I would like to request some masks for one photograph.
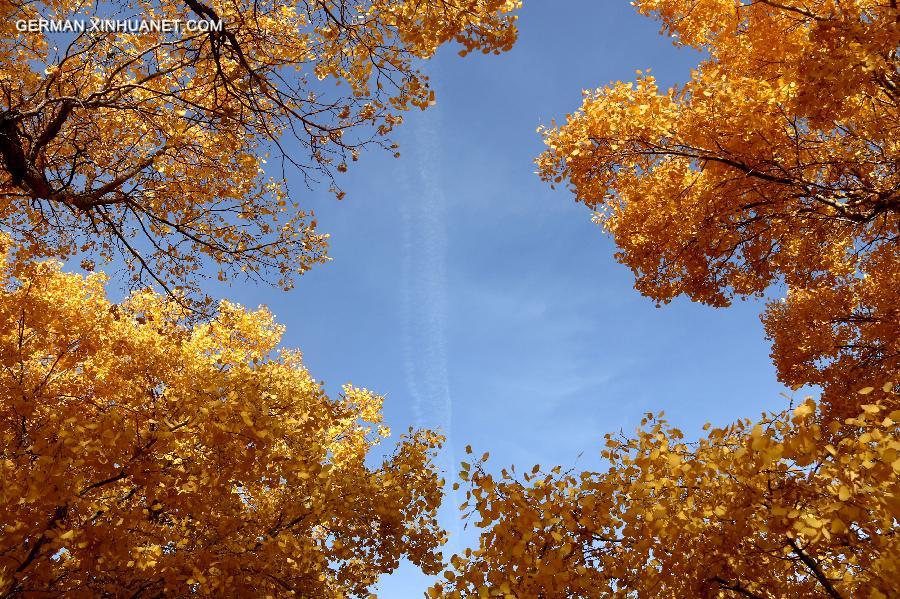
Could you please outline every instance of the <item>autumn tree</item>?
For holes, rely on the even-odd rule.
[[[774,285],[785,288],[784,300],[771,303],[763,318],[781,380],[790,386],[817,385],[825,387],[825,403],[848,417],[858,412],[855,390],[872,380],[883,380],[900,366],[900,89],[898,50],[900,46],[900,9],[893,0],[639,0],[634,3],[641,13],[658,17],[677,44],[704,51],[706,57],[686,84],[661,91],[652,75],[640,72],[636,83],[619,82],[587,94],[580,109],[563,124],[542,130],[548,149],[538,160],[540,173],[548,181],[566,184],[615,238],[618,259],[633,270],[638,290],[662,304],[680,295],[714,306],[728,306],[736,297],[761,296]]]
[[[878,388],[861,388],[862,407],[858,416],[842,421],[825,417],[810,398],[788,411],[710,431],[700,442],[691,443],[661,418],[648,413],[636,436],[607,435],[603,457],[610,462],[607,472],[562,472],[559,467],[544,471],[539,466],[518,475],[513,468],[493,475],[482,461],[463,464],[469,522],[484,529],[478,547],[452,558],[441,583],[429,590],[432,597],[672,597],[821,598],[896,597],[900,592],[900,542],[896,525],[900,512],[900,402],[891,381]]]
[[[424,108],[434,100],[427,78],[417,68],[417,61],[431,57],[439,46],[455,41],[462,51],[501,52],[513,44],[516,0],[448,0],[434,3],[397,0],[317,0],[289,3],[272,0],[122,0],[95,3],[31,0],[0,2],[0,219],[22,254],[63,258],[84,255],[89,269],[94,259],[124,258],[138,287],[150,282],[169,290],[191,284],[212,266],[222,279],[238,273],[290,287],[293,277],[325,258],[326,236],[316,232],[316,220],[287,193],[285,167],[298,169],[308,183],[323,180],[340,196],[333,179],[369,145],[393,146],[387,137],[410,107]],[[90,19],[182,23],[177,30],[115,31],[90,27]],[[29,31],[28,20],[54,23],[67,19],[89,23],[83,32]],[[188,29],[186,22],[205,23],[205,30]]]
[[[179,323],[180,307],[169,297],[141,291],[117,306],[105,299],[102,275],[82,276],[63,273],[56,262],[30,263],[9,259],[6,239],[0,271],[0,358],[0,596],[146,597],[227,596],[365,597],[380,574],[392,571],[404,557],[428,572],[438,570],[444,534],[435,520],[443,485],[431,462],[442,439],[430,431],[409,432],[379,464],[377,445],[390,434],[381,421],[381,397],[348,384],[339,398],[331,400],[303,366],[299,352],[275,349],[282,330],[265,310],[250,312],[224,302],[214,319],[191,328]]]

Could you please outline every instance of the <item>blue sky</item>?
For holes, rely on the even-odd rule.
[[[341,180],[348,197],[338,203],[325,189],[308,191],[296,184],[302,203],[316,211],[321,230],[331,234],[331,262],[306,274],[288,294],[263,286],[237,285],[227,295],[249,306],[266,304],[287,328],[284,345],[301,348],[310,371],[332,392],[348,381],[386,395],[385,417],[398,434],[410,426],[439,426],[450,436],[440,465],[454,470],[466,444],[491,453],[491,465],[559,464],[597,467],[603,433],[636,428],[643,412],[661,410],[691,438],[707,420],[719,425],[739,417],[750,417],[783,404],[758,315],[762,304],[751,300],[721,311],[683,301],[659,308],[634,290],[631,272],[614,261],[612,243],[565,189],[552,191],[535,176],[533,160],[543,147],[535,128],[578,108],[583,90],[634,77],[634,70],[650,68],[664,86],[685,80],[700,55],[674,46],[659,34],[658,22],[637,15],[627,1],[527,1],[519,20],[520,40],[506,55],[457,57],[457,48],[447,48],[425,66],[437,92],[437,106],[410,114],[397,136],[403,157],[368,152]],[[420,597],[429,580],[406,566],[380,584],[382,597]],[[461,532],[454,509],[463,498],[450,496],[443,515],[453,550],[473,540],[471,532]]]

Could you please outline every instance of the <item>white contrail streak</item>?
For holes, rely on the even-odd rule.
[[[406,365],[407,383],[413,396],[417,426],[442,426],[448,434],[452,423],[446,352],[447,294],[446,260],[447,238],[444,195],[438,182],[440,168],[435,157],[436,125],[429,122],[415,126],[416,180],[412,195],[413,201],[403,208],[404,230],[404,288],[407,330]]]
[[[447,443],[438,464],[451,484],[457,475],[456,460],[452,450],[452,404],[447,367],[447,251],[446,202],[441,183],[441,159],[438,146],[440,135],[439,112],[433,108],[418,116],[413,128],[414,136],[403,148],[405,155],[413,158],[414,169],[402,169],[398,182],[411,200],[402,206],[403,232],[403,256],[404,362],[406,383],[413,400],[412,408],[417,427],[439,428],[447,437]],[[453,550],[459,539],[459,517],[455,495],[448,489],[444,524],[453,532],[448,550]]]

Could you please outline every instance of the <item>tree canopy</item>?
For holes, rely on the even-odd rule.
[[[540,597],[547,599],[574,597],[745,597],[754,598],[829,597],[833,599],[857,597],[888,598],[900,594],[900,543],[895,526],[900,513],[897,480],[900,470],[900,403],[890,380],[881,387],[860,389],[865,402],[859,415],[846,421],[825,419],[810,398],[791,410],[714,429],[696,443],[686,442],[681,432],[656,415],[648,413],[635,437],[607,435],[603,457],[610,463],[607,472],[562,472],[560,466],[545,471],[538,466],[521,474],[505,469],[497,477],[485,467],[486,456],[473,464],[463,463],[462,478],[467,486],[467,518],[483,530],[478,547],[453,557],[442,582],[429,591],[432,597]]]
[[[517,0],[449,0],[435,3],[394,0],[313,1],[287,5],[273,0],[130,0],[90,4],[69,1],[3,2],[0,15],[0,218],[24,254],[65,258],[86,254],[84,265],[90,269],[94,259],[124,258],[138,287],[150,282],[168,289],[178,286],[196,287],[197,279],[211,268],[223,278],[239,274],[289,287],[295,276],[325,259],[326,235],[317,232],[314,216],[300,206],[285,184],[285,167],[298,169],[307,181],[323,180],[340,196],[333,179],[369,145],[393,146],[387,137],[410,107],[427,107],[434,99],[426,76],[418,70],[417,61],[431,56],[440,45],[455,42],[465,52],[501,52],[514,43]],[[16,21],[42,19],[48,21],[137,18],[147,22],[221,22],[221,29],[130,32],[92,29],[68,34],[18,29]]]
[[[380,444],[390,433],[381,421],[381,397],[348,384],[339,398],[330,399],[303,366],[299,352],[276,349],[282,332],[265,310],[250,312],[224,302],[214,319],[190,328],[178,322],[181,309],[171,298],[141,291],[119,305],[105,299],[102,275],[85,277],[61,272],[58,263],[10,260],[4,239],[0,288],[0,362],[0,596],[264,596],[366,597],[380,574],[394,570],[404,557],[428,572],[438,570],[444,533],[435,521],[443,484],[431,461],[443,439],[429,430],[410,431],[379,464]]]
[[[342,197],[336,178],[369,146],[397,150],[389,137],[407,110],[430,106],[435,97],[418,63],[449,43],[467,52],[503,52],[514,43],[517,0],[316,0],[286,4],[270,0],[122,0],[106,3],[39,0],[0,3],[0,519],[0,597],[44,594],[50,596],[368,597],[378,579],[407,560],[429,575],[442,574],[430,597],[703,597],[883,599],[900,595],[900,250],[900,9],[893,0],[635,0],[636,10],[659,19],[676,44],[701,50],[704,59],[685,84],[662,90],[650,72],[586,93],[580,110],[541,131],[548,149],[537,160],[541,177],[569,188],[613,237],[639,291],[662,305],[680,296],[721,308],[740,298],[774,296],[762,316],[779,376],[789,387],[819,386],[823,396],[713,429],[690,441],[660,413],[647,413],[635,435],[606,434],[602,470],[489,468],[487,455],[462,463],[465,519],[480,530],[479,544],[444,562],[439,549],[447,538],[437,519],[444,481],[433,461],[444,440],[437,431],[411,429],[388,451],[379,395],[349,384],[334,398],[304,367],[300,352],[279,348],[282,330],[264,307],[252,312],[225,300],[197,321],[185,317],[205,275],[270,281],[288,289],[297,275],[326,259],[327,239],[287,185],[287,170]],[[94,18],[206,23],[201,29],[47,31],[19,28],[17,21]],[[106,275],[65,273],[62,262],[78,258],[88,272],[100,261],[125,261],[134,290],[116,304],[105,295]]]
[[[761,296],[772,284],[786,286],[785,300],[772,303],[764,318],[780,378],[791,387],[812,384],[826,386],[826,402],[847,401],[869,380],[882,380],[900,365],[900,322],[898,237],[900,233],[900,97],[897,49],[900,44],[900,12],[895,3],[872,0],[807,1],[641,0],[635,3],[641,13],[657,16],[676,43],[702,50],[707,56],[686,84],[661,91],[652,75],[642,72],[635,83],[618,82],[587,94],[582,105],[563,125],[542,129],[548,149],[537,161],[544,179],[566,184],[615,238],[619,260],[634,270],[637,290],[663,304],[680,295],[714,306],[726,306],[737,296]],[[840,407],[849,417],[857,410],[853,405]]]

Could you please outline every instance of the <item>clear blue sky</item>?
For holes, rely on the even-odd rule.
[[[634,77],[634,70],[651,68],[664,86],[686,79],[699,54],[674,47],[658,33],[658,22],[637,15],[626,0],[526,1],[519,20],[520,40],[506,55],[457,57],[457,48],[447,48],[425,66],[436,88],[437,106],[410,114],[397,137],[403,157],[369,152],[341,179],[348,197],[340,203],[323,190],[306,191],[298,184],[301,200],[316,211],[321,230],[331,233],[331,262],[303,276],[294,290],[286,294],[263,286],[237,285],[227,295],[249,306],[266,304],[287,327],[285,345],[302,348],[308,368],[332,392],[348,381],[386,395],[386,418],[397,434],[411,425],[442,427],[449,438],[441,466],[453,470],[470,442],[477,452],[490,451],[492,465],[575,464],[588,468],[599,465],[600,438],[608,431],[635,429],[643,412],[663,410],[690,438],[708,421],[719,424],[783,405],[759,319],[760,302],[743,302],[723,311],[680,301],[660,309],[634,291],[631,272],[614,261],[612,243],[565,190],[552,191],[535,176],[533,160],[543,147],[535,128],[576,109],[583,90]],[[380,584],[382,597],[419,597],[429,581],[407,566]],[[454,508],[463,498],[450,496],[443,517],[452,535],[450,550],[472,541],[471,531],[461,533]]]

